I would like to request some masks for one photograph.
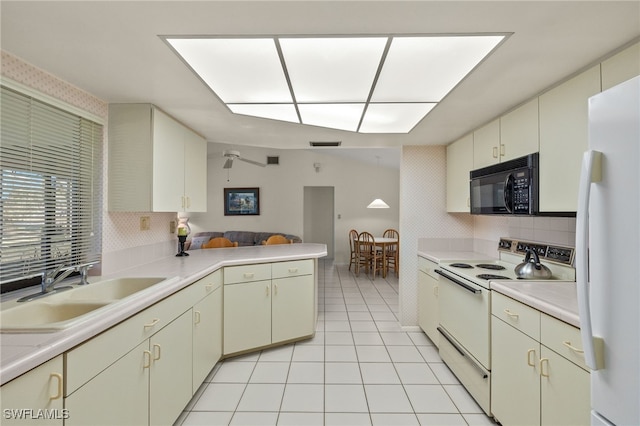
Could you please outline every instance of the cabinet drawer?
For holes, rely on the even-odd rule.
[[[253,265],[245,265],[229,267],[224,267],[224,285],[229,284],[249,282],[265,280],[271,280],[271,264],[255,264]]]
[[[543,313],[541,316],[541,343],[587,371],[588,369],[585,362],[580,332],[580,329]]]
[[[65,353],[66,371],[66,383],[65,396],[69,395],[81,386],[146,339],[154,334],[190,308],[197,300],[196,293],[200,290],[192,285],[151,306]]]
[[[428,275],[437,280],[439,275],[435,273],[435,269],[437,269],[438,265],[437,263],[423,257],[418,256],[418,269],[423,272],[427,273]]]
[[[314,267],[313,260],[308,259],[308,260],[291,261],[272,263],[272,277],[275,279],[279,278],[283,278],[295,276],[310,275],[314,273]]]
[[[539,342],[540,337],[540,312],[535,309],[494,291],[492,293],[492,315],[500,319],[533,338]]]
[[[202,278],[191,285],[195,290],[194,294],[195,298],[194,303],[200,300],[210,294],[217,289],[221,287],[223,282],[223,278],[222,269],[220,269]]]

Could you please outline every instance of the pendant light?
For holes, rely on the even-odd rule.
[[[389,205],[385,203],[382,199],[378,198],[376,198],[366,207],[369,208],[389,208]],[[376,155],[378,170],[379,168],[379,161],[380,157]]]

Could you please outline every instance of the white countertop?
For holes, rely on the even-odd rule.
[[[521,302],[567,323],[579,328],[580,326],[576,288],[576,283],[569,281],[545,281],[520,280],[516,281],[491,281],[491,289]]]
[[[171,279],[149,288],[154,290],[141,292],[141,296],[135,295],[128,298],[126,302],[106,311],[100,315],[92,316],[91,321],[79,323],[64,330],[48,333],[0,333],[0,384],[3,384],[81,343],[201,278],[224,266],[258,263],[265,263],[323,257],[327,255],[326,244],[294,244],[198,250],[189,251],[190,257],[167,257],[107,276],[99,277],[90,277],[89,282],[119,277],[166,277]],[[7,301],[7,296],[3,294],[3,301]]]

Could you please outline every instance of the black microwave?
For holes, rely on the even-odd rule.
[[[534,153],[529,155],[476,170],[470,171],[470,204],[471,214],[486,215],[538,215],[539,159],[539,153]]]

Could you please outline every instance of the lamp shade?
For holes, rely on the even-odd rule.
[[[382,199],[375,199],[366,207],[369,208],[389,208],[389,204],[388,206]]]

